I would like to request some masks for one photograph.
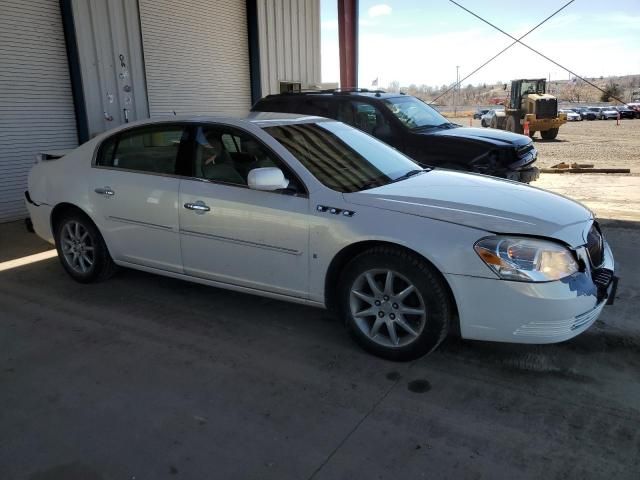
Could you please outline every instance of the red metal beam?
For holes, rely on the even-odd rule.
[[[353,88],[357,87],[358,43],[358,0],[338,0],[338,18],[339,40],[340,74],[340,88]]]

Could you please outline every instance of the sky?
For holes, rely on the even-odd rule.
[[[403,87],[412,84],[438,86],[455,82],[458,65],[461,79],[512,42],[510,38],[477,19],[448,0],[401,0],[375,1],[359,0],[359,87],[370,87],[377,77],[380,88],[398,80]],[[587,77],[640,74],[640,0],[576,0],[566,8],[526,37],[523,41],[579,75]],[[565,4],[568,0],[503,1],[489,0],[455,0],[459,3],[517,38],[525,33]],[[569,73],[520,45],[515,45],[467,80],[461,85],[503,82],[518,78],[550,78],[554,80],[569,79]],[[321,32],[322,82],[337,82],[339,78],[337,0],[321,0]]]

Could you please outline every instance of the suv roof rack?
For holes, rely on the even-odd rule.
[[[291,95],[318,94],[337,94],[360,93],[376,93],[374,94],[389,93],[381,89],[375,90],[371,90],[364,88],[334,88],[332,89],[324,89],[320,90],[310,89],[306,89],[298,91],[284,92],[277,94],[268,95],[268,96]]]

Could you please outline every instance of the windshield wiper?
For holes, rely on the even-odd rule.
[[[433,128],[437,128],[439,126],[433,125],[423,125],[419,126],[413,127],[410,129],[414,131],[420,130],[424,130]]]
[[[424,172],[429,171],[429,169],[414,169],[416,170],[411,170],[393,180],[394,183],[400,181],[401,181]]]

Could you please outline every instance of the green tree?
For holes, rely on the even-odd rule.
[[[621,90],[619,84],[611,82],[605,86],[600,98],[602,102],[609,102],[613,98],[621,96]]]

